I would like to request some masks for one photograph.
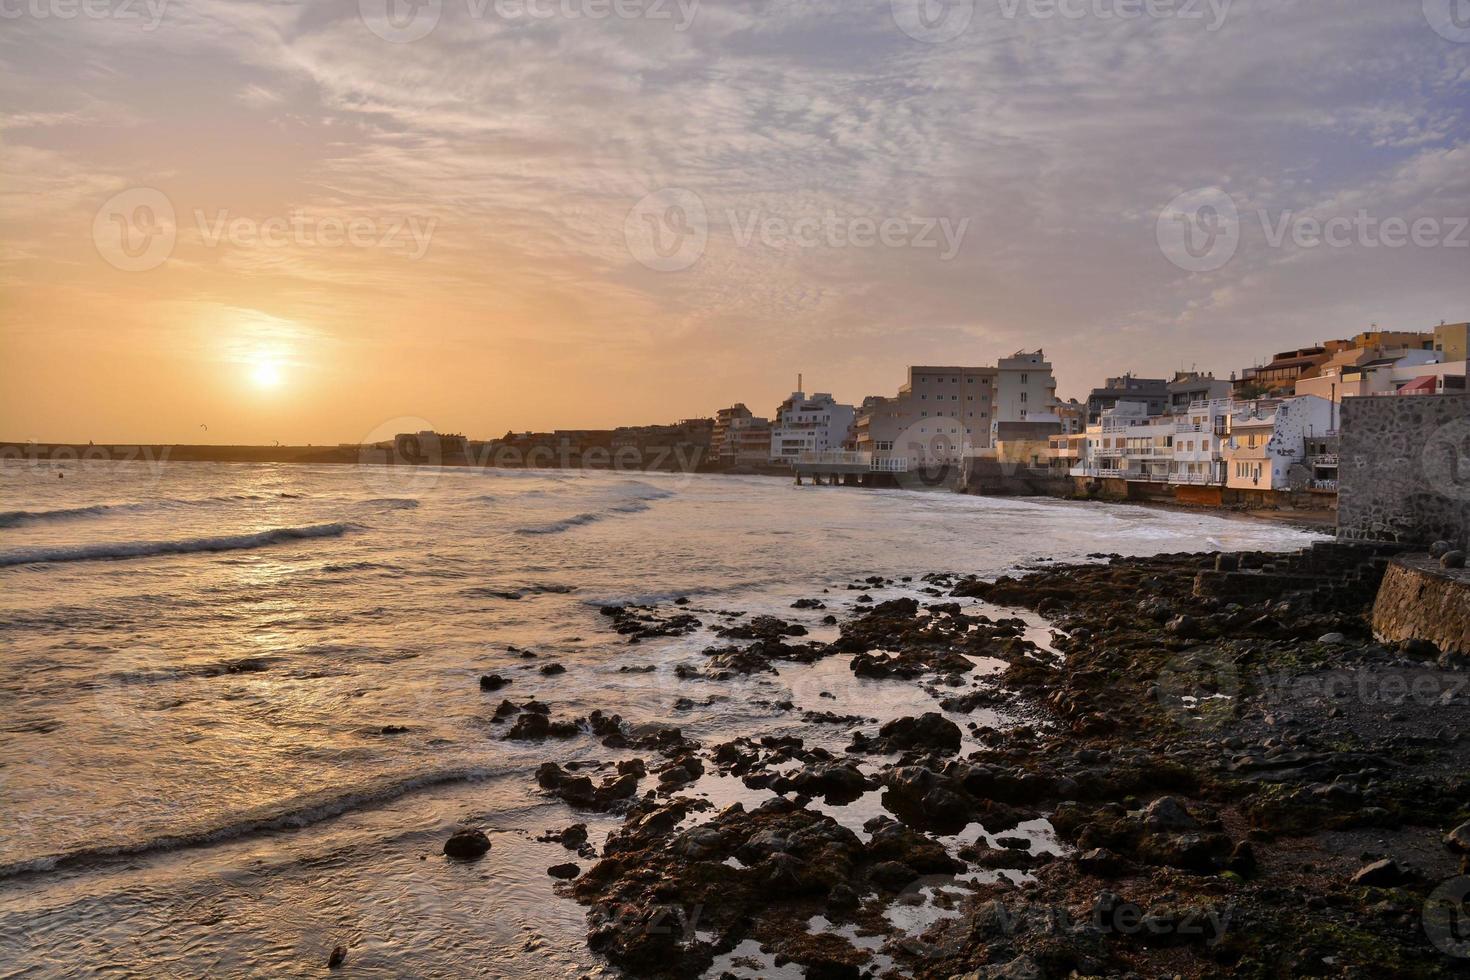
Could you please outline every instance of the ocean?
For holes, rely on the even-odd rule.
[[[606,603],[687,603],[708,624],[720,610],[775,614],[833,638],[822,616],[851,614],[863,593],[879,600],[915,593],[925,572],[996,574],[1092,554],[1300,548],[1315,534],[1229,515],[1059,501],[793,485],[784,479],[648,473],[99,462],[50,466],[8,462],[0,471],[0,978],[75,974],[322,976],[330,949],[345,944],[352,976],[538,977],[614,974],[585,949],[586,910],[556,893],[545,868],[577,857],[541,834],[584,821],[595,847],[619,824],[615,817],[576,813],[541,793],[532,774],[539,763],[602,760],[614,755],[591,738],[512,743],[489,717],[502,697],[545,701],[559,718],[614,711],[630,721],[672,724],[706,744],[752,733],[794,734],[840,751],[851,732],[802,721],[802,709],[889,718],[938,708],[915,684],[854,678],[841,657],[721,682],[679,679],[674,668],[719,643],[708,630],[629,645],[598,611]],[[458,865],[439,854],[446,836],[462,824],[485,828],[494,847],[481,862]],[[694,787],[720,804],[770,795],[712,775]],[[865,592],[847,586],[873,575],[915,580]],[[503,692],[481,692],[478,677],[495,671],[513,680]],[[838,817],[860,825],[872,801]],[[819,599],[828,609],[792,610],[800,598]],[[1047,624],[1027,613],[1035,637],[1046,640]],[[551,661],[567,668],[555,677],[539,673]]]

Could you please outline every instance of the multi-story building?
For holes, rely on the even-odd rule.
[[[802,453],[825,452],[843,449],[853,425],[856,413],[853,405],[837,403],[830,393],[817,393],[808,398],[804,392],[796,391],[780,405],[770,427],[769,458],[775,462],[794,462]]]
[[[1434,329],[1434,341],[1433,348],[1442,363],[1465,362],[1470,356],[1470,322],[1454,324],[1442,324]]]
[[[1223,446],[1228,429],[1228,420],[1234,404],[1228,396],[1195,402],[1183,413],[1175,416],[1174,455],[1174,467],[1169,482],[1178,485],[1224,485]]]
[[[1238,407],[1229,417],[1227,438],[1223,453],[1227,488],[1241,490],[1280,490],[1306,488],[1313,478],[1308,461],[1307,443],[1335,435],[1335,406],[1327,399],[1309,395],[1283,400],[1263,400]]]
[[[1089,425],[1100,423],[1104,412],[1117,407],[1120,402],[1143,403],[1147,415],[1162,415],[1171,403],[1167,379],[1138,378],[1128,373],[1120,377],[1109,378],[1103,387],[1091,390],[1086,405],[1086,420]]]
[[[1318,376],[1297,380],[1296,390],[1299,395],[1313,395],[1335,401],[1350,397],[1464,391],[1466,386],[1466,361],[1444,363],[1437,352],[1415,348],[1398,350],[1382,356],[1374,349],[1343,352],[1323,365]]]
[[[1202,373],[1195,371],[1180,371],[1165,385],[1168,396],[1168,404],[1167,409],[1170,414],[1179,415],[1186,413],[1194,403],[1230,397],[1233,386],[1229,380],[1216,379],[1212,373]]]
[[[1303,376],[1312,376],[1337,350],[1349,348],[1348,342],[1336,342],[1332,348],[1322,345],[1275,353],[1270,362],[1262,366],[1244,369],[1239,378],[1233,379],[1234,396],[1240,400],[1266,396],[1290,396],[1294,394],[1296,381]]]
[[[1033,352],[1020,351],[998,361],[990,415],[992,427],[1000,422],[1056,421],[1056,385],[1050,363],[1046,361],[1043,351],[1039,349]]]
[[[867,399],[855,427],[855,449],[879,456],[903,457],[912,466],[960,462],[967,453],[994,448],[996,422],[1030,422],[1061,423],[1056,413],[1055,388],[1051,367],[1041,351],[1016,353],[996,366],[910,366],[907,383],[892,397]]]
[[[772,428],[768,419],[755,416],[742,402],[728,408],[719,410],[716,416],[711,439],[711,454],[721,466],[753,465],[767,462],[770,458]]]

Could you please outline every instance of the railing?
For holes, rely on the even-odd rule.
[[[1325,492],[1338,492],[1338,480],[1312,480],[1309,485],[1310,490]]]
[[[1339,455],[1335,453],[1330,454],[1321,454],[1308,457],[1309,461],[1312,465],[1328,467],[1339,467],[1340,459]]]
[[[896,473],[907,472],[909,468],[909,461],[906,457],[876,456],[872,453],[859,451],[805,451],[797,455],[795,462],[799,465],[834,466],[857,468],[864,468],[871,472],[883,472]]]
[[[1168,482],[1172,484],[1197,485],[1222,485],[1224,482],[1223,478],[1207,474],[1183,473],[1170,474]]]

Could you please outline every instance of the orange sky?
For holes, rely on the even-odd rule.
[[[1371,4],[1328,25],[1291,3],[1235,4],[1221,24],[1008,18],[984,3],[955,38],[914,38],[897,1],[784,4],[750,0],[658,5],[676,18],[518,17],[463,0],[445,0],[425,36],[384,38],[381,0],[325,5],[214,0],[160,0],[68,19],[25,12],[0,31],[0,430],[5,439],[328,443],[360,440],[405,417],[483,438],[512,429],[619,425],[706,415],[737,400],[768,414],[796,382],[852,402],[897,388],[909,363],[989,363],[1020,348],[1045,347],[1067,398],[1128,369],[1151,375],[1194,366],[1226,375],[1277,350],[1381,325],[1414,330],[1470,316],[1470,250],[1450,247],[1303,249],[1269,244],[1255,211],[1441,218],[1470,214],[1470,47],[1432,31],[1414,5]],[[1178,193],[1224,187],[1243,214],[1239,250],[1221,269],[1183,270],[1160,250],[1155,220]]]

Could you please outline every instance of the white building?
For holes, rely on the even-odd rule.
[[[1175,484],[1220,486],[1224,484],[1223,450],[1228,428],[1228,420],[1235,404],[1228,396],[1192,402],[1186,411],[1174,418],[1175,430],[1173,447],[1174,465],[1169,482]]]
[[[849,436],[856,414],[853,405],[837,403],[830,393],[817,393],[808,398],[804,392],[797,391],[781,404],[772,423],[770,443],[770,458],[776,462],[792,462],[803,453],[840,450]]]
[[[1313,394],[1289,399],[1237,404],[1228,421],[1228,437],[1222,453],[1227,488],[1244,490],[1284,490],[1307,484],[1311,477],[1307,463],[1307,443],[1324,437],[1333,431],[1336,416],[1334,403]]]

